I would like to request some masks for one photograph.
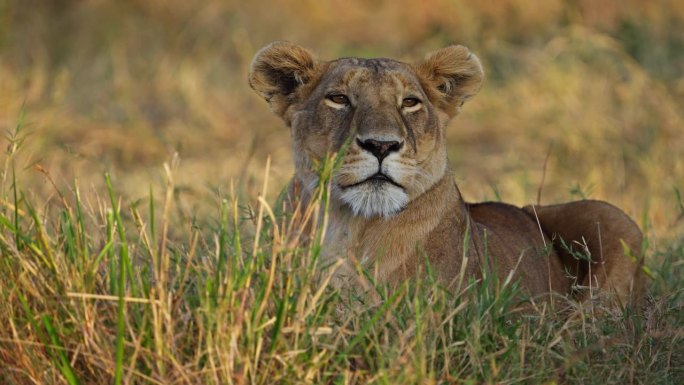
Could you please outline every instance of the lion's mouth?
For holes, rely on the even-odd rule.
[[[344,186],[340,186],[344,189],[351,188],[367,183],[370,183],[379,185],[385,183],[389,183],[404,190],[404,187],[398,183],[390,177],[378,171],[377,173],[359,182]]]

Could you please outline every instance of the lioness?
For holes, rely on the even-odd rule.
[[[605,202],[585,200],[557,205],[517,207],[501,203],[465,203],[461,196],[448,165],[445,137],[446,125],[480,89],[484,76],[479,59],[464,46],[450,46],[437,51],[420,63],[410,64],[388,59],[343,58],[330,61],[318,60],[306,49],[288,42],[275,42],[258,51],[251,65],[249,83],[291,130],[296,173],[290,187],[290,197],[308,200],[318,181],[316,167],[328,154],[343,151],[341,166],[333,173],[324,258],[355,257],[362,265],[371,268],[380,282],[398,283],[422,271],[427,258],[438,278],[451,285],[461,276],[479,278],[485,263],[490,263],[502,280],[509,276],[520,279],[522,288],[532,296],[550,292],[569,293],[577,288],[593,288],[615,293],[620,300],[627,302],[638,295],[642,282],[640,261],[633,257],[641,254],[642,234],[633,221],[619,209]],[[350,270],[344,270],[336,278],[344,283]],[[573,291],[576,296],[585,296],[587,291]],[[576,251],[582,252],[588,259],[578,257]]]

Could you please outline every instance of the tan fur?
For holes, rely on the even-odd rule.
[[[439,279],[452,287],[463,280],[480,279],[483,271],[494,269],[501,280],[519,279],[524,290],[533,296],[553,291],[584,296],[588,290],[614,291],[625,302],[637,297],[642,284],[639,258],[635,261],[624,255],[623,244],[634,256],[641,256],[641,232],[626,214],[605,202],[582,201],[556,205],[519,208],[501,203],[468,204],[464,202],[447,165],[445,131],[447,123],[480,88],[485,75],[477,57],[461,46],[450,46],[434,53],[421,63],[409,64],[389,59],[344,58],[332,61],[317,60],[306,50],[288,42],[275,42],[258,52],[252,64],[249,82],[291,129],[296,171],[289,198],[307,201],[318,181],[316,166],[326,157],[345,148],[340,168],[335,171],[332,181],[328,229],[323,253],[324,263],[340,258],[348,262],[353,260],[370,269],[379,281],[396,284],[425,271],[427,260]],[[352,287],[358,284],[356,270],[348,263],[336,274],[335,281],[338,286]],[[592,261],[577,260],[573,254],[581,245]],[[572,244],[572,250],[562,247]]]

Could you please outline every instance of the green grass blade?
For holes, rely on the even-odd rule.
[[[76,202],[76,217],[78,233],[81,253],[81,262],[83,266],[87,266],[89,258],[90,251],[89,251],[87,231],[85,226],[82,207],[82,203],[80,194],[77,184],[74,187]]]
[[[52,360],[55,361],[58,367],[68,384],[73,385],[80,384],[69,361],[64,353],[65,350],[61,344],[57,333],[49,316],[44,314],[41,318],[43,325],[43,329],[36,321],[36,316],[30,307],[26,298],[21,292],[17,292],[17,296],[21,303],[23,309],[32,327],[36,332],[38,338],[45,347]],[[47,332],[49,339],[44,335],[43,331]]]
[[[52,351],[56,353],[58,360],[58,366],[67,383],[71,385],[78,385],[79,382],[69,361],[65,354],[65,350],[61,343],[58,335],[52,323],[51,319],[47,314],[42,316],[43,325],[51,341],[52,347]]]
[[[116,344],[115,367],[115,376],[114,383],[118,385],[122,384],[123,374],[124,348],[125,338],[125,295],[126,275],[127,267],[129,264],[128,246],[126,240],[123,224],[120,217],[119,211],[108,172],[105,176],[108,192],[111,200],[112,210],[118,233],[120,242],[121,243],[118,274],[118,302],[117,325]]]
[[[216,307],[218,303],[219,290],[222,286],[225,266],[227,258],[228,222],[228,205],[226,200],[223,200],[221,204],[221,217],[219,239],[219,251],[217,265],[214,278],[214,284],[212,288],[212,306]]]
[[[21,249],[21,239],[19,235],[22,231],[19,231],[20,227],[19,218],[19,204],[16,174],[15,168],[13,163],[12,168],[12,187],[14,203],[14,214],[15,242],[18,249]]]

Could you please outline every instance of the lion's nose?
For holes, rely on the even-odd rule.
[[[371,139],[362,140],[357,138],[357,142],[360,147],[365,150],[371,153],[381,161],[386,157],[392,152],[398,151],[403,147],[403,142],[395,141],[385,141],[381,140]]]

